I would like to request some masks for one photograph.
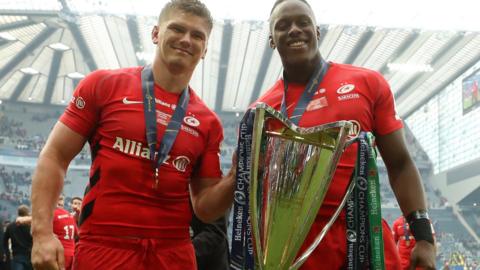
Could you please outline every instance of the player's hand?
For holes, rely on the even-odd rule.
[[[64,250],[62,245],[60,241],[52,234],[48,235],[41,235],[33,237],[33,243],[31,259],[33,266],[35,270],[61,270],[65,269],[64,254]]]
[[[416,242],[415,246],[412,251],[410,259],[410,265],[409,270],[413,270],[417,267],[422,267],[423,269],[432,270],[436,269],[435,267],[436,249],[434,245],[426,241],[422,240],[417,242]]]

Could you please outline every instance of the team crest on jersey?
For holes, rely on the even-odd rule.
[[[175,168],[179,171],[181,172],[185,172],[186,169],[190,163],[190,159],[188,157],[184,156],[178,156],[178,157],[174,159],[172,163]]]
[[[358,136],[361,130],[361,126],[359,122],[356,120],[349,120],[353,125],[353,126],[348,135],[350,137],[354,137]]]
[[[84,108],[86,103],[85,102],[83,98],[81,97],[77,97],[79,98],[76,98],[75,102],[75,106],[79,109],[83,109]]]

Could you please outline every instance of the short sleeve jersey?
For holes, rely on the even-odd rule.
[[[175,141],[164,163],[159,167],[158,186],[154,187],[154,169],[146,139],[141,76],[142,67],[115,70],[100,70],[92,73],[81,81],[75,91],[72,99],[60,121],[73,130],[87,138],[91,147],[92,163],[90,174],[90,179],[83,202],[80,220],[80,237],[84,234],[163,238],[189,238],[188,229],[192,213],[189,203],[189,182],[199,178],[221,178],[219,155],[219,148],[224,135],[218,118],[190,88],[190,98],[186,113]],[[155,84],[155,95],[157,130],[157,149],[178,102],[180,95],[169,92]]]
[[[300,127],[311,127],[342,120],[349,120],[354,124],[353,133],[358,134],[360,130],[372,132],[376,135],[386,135],[403,127],[402,122],[396,114],[393,96],[387,82],[378,72],[345,64],[330,63],[330,67],[311,100],[299,122]],[[319,214],[323,216],[331,216],[342,199],[355,164],[357,147],[354,143],[343,154],[337,167],[334,177]],[[257,102],[263,102],[280,111],[281,104],[284,93],[284,81],[280,78]],[[290,116],[297,104],[306,86],[302,84],[289,83],[286,98],[287,113]]]
[[[64,209],[60,208],[56,208],[54,212],[53,231],[62,244],[64,248],[64,252],[66,256],[73,256],[75,247],[75,236],[77,232],[77,227],[74,218],[69,212]]]

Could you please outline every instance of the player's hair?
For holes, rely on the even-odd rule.
[[[75,200],[83,201],[84,200],[80,197],[73,197],[72,199],[71,197],[71,202],[73,202]]]
[[[28,216],[30,212],[30,210],[28,206],[23,204],[24,205],[20,205],[17,209],[18,216],[21,217]]]
[[[289,0],[277,0],[274,4],[271,10],[270,15],[271,15],[277,6],[283,2],[287,1]],[[296,1],[300,1],[304,3],[311,9],[311,7],[309,3],[305,0],[298,0]]]
[[[270,13],[269,24],[270,22],[270,30],[272,33],[272,25],[273,21],[271,20],[271,16],[273,13],[276,7],[280,4],[284,2],[289,1],[290,0],[276,0],[276,1],[273,6]],[[294,1],[299,1],[307,5],[308,7],[312,12],[313,14],[313,11],[309,3],[305,0],[296,0]]]
[[[170,0],[163,8],[159,16],[158,23],[159,24],[168,17],[171,11],[175,10],[179,10],[205,19],[208,25],[210,32],[213,27],[213,19],[210,12],[204,3],[198,0]]]

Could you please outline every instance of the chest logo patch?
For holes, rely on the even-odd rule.
[[[200,125],[200,121],[192,116],[188,116],[184,117],[184,123],[192,127],[198,127]]]
[[[140,104],[144,102],[140,101],[136,101],[128,100],[127,97],[124,97],[122,101],[123,103],[128,105],[133,104]]]
[[[348,84],[344,85],[338,88],[336,92],[340,95],[348,93],[354,90],[355,89],[355,85],[351,84]]]

